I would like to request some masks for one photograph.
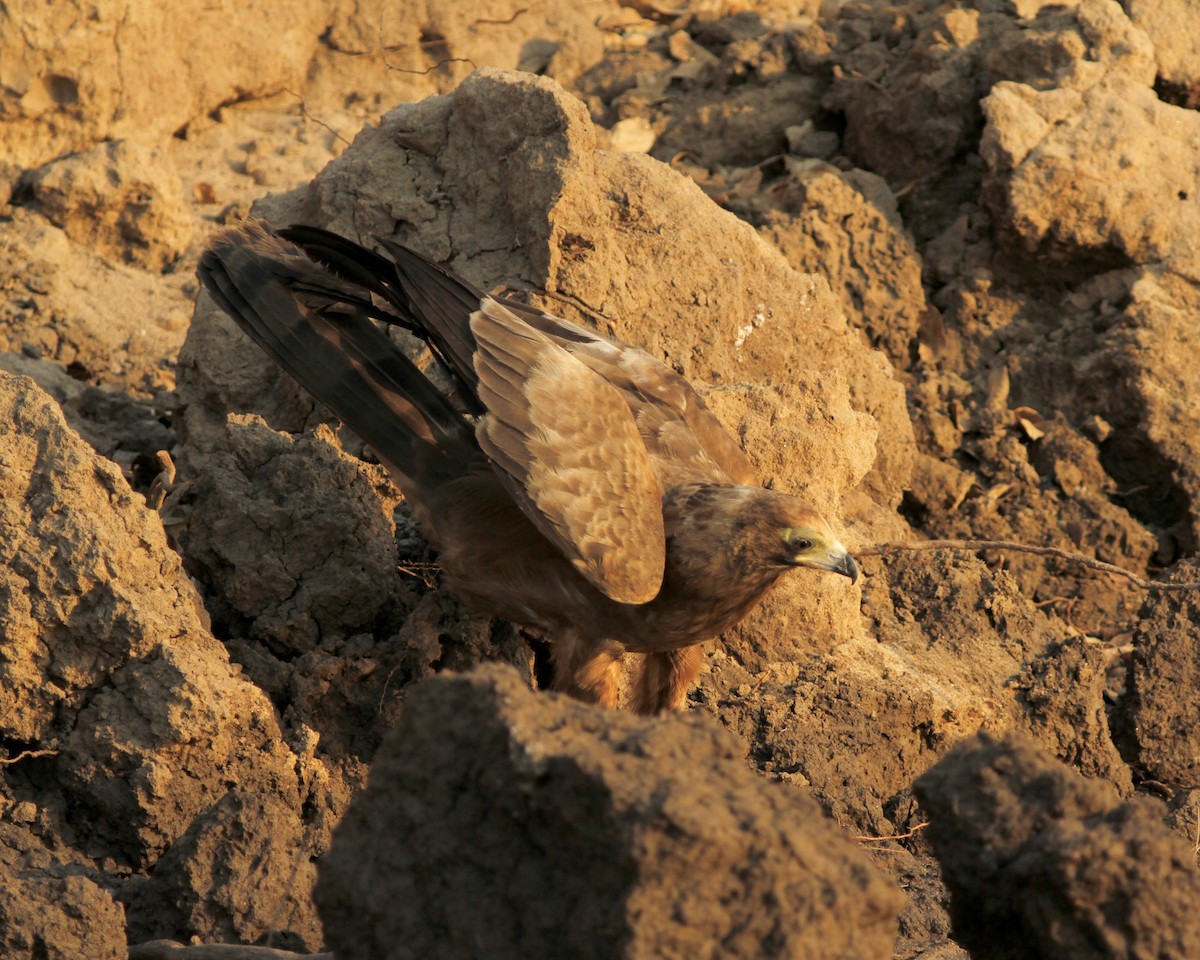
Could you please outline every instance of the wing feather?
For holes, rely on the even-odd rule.
[[[617,602],[636,604],[653,600],[661,587],[665,555],[662,489],[632,413],[618,390],[548,337],[531,328],[495,300],[485,297],[469,323],[477,344],[474,365],[479,384],[479,396],[488,413],[480,419],[476,433],[481,447],[493,462],[521,509],[591,582]]]
[[[528,324],[554,341],[616,388],[632,411],[649,453],[661,475],[664,487],[691,481],[728,482],[757,485],[753,467],[739,445],[707,407],[692,385],[662,362],[647,353],[616,339],[602,337],[586,328],[526,304],[505,299],[502,303]]]

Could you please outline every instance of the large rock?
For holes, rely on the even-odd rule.
[[[1179,788],[1200,789],[1200,689],[1200,602],[1193,591],[1151,593],[1143,607],[1134,639],[1128,724],[1137,749],[1137,766],[1144,777]],[[1200,565],[1193,560],[1179,564],[1170,580],[1193,582],[1200,580]]]
[[[231,792],[194,819],[189,828],[156,863],[147,878],[126,894],[130,941],[136,943],[167,937],[186,941],[197,936],[203,942],[248,943],[297,939],[309,949],[319,948],[323,938],[312,897],[316,871],[311,844],[296,807],[271,795],[253,796]]]
[[[1146,799],[1121,804],[1108,784],[1084,778],[1046,756],[1028,739],[1014,736],[1001,741],[983,734],[959,747],[917,781],[915,790],[930,820],[928,831],[950,890],[954,934],[978,960],[1056,960],[1067,956],[1077,960],[1155,957],[1164,960],[1182,960],[1200,955],[1200,876],[1192,852],[1162,822],[1162,807]]]
[[[993,730],[1023,729],[1028,723],[1056,727],[1064,717],[1100,707],[1096,689],[1047,690],[1043,683],[1036,711],[1025,710],[1013,693],[1014,679],[1031,660],[1043,671],[1053,666],[1042,661],[1058,636],[1053,626],[1004,574],[990,575],[978,560],[941,555],[900,554],[881,564],[868,559],[863,611],[869,625],[867,637],[789,657],[778,656],[781,643],[747,646],[757,656],[745,656],[741,644],[727,657],[713,655],[713,673],[703,692],[715,691],[717,714],[751,744],[750,754],[763,771],[809,789],[843,826],[863,834],[884,835],[902,831],[912,781],[954,745],[983,726]],[[1095,745],[1081,748],[1071,740],[1063,745],[1073,761],[1112,766],[1113,757],[1094,758]],[[778,622],[788,622],[773,598],[766,605]]]
[[[105,143],[45,165],[29,175],[28,185],[33,197],[33,206],[75,241],[112,261],[136,263],[152,270],[160,270],[180,257],[190,241],[193,227],[190,212],[184,207],[183,186],[165,151],[122,141]]]
[[[1157,69],[1157,85],[1165,99],[1182,107],[1193,109],[1200,107],[1200,38],[1195,30],[1180,29],[1195,12],[1189,0],[1122,0],[1122,4],[1133,23],[1148,35],[1154,46],[1154,53]]]
[[[75,728],[64,738],[60,755],[60,777],[77,801],[72,817],[88,837],[88,852],[110,852],[140,867],[147,866],[188,829],[194,818],[232,791],[276,796],[297,810],[309,799],[295,756],[284,741],[274,709],[264,693],[242,677],[220,644],[209,636],[185,635],[158,645],[140,657],[126,659],[99,688],[92,691],[86,707],[77,714]]]
[[[337,789],[310,748],[300,757],[287,745],[272,703],[262,691],[245,680],[211,632],[198,594],[166,540],[161,521],[130,488],[116,466],[98,455],[68,427],[58,406],[29,379],[0,375],[0,632],[0,733],[13,755],[0,765],[0,806],[7,818],[30,822],[44,836],[57,836],[54,858],[18,843],[13,859],[0,852],[0,866],[19,871],[21,899],[30,904],[57,902],[55,909],[17,911],[5,905],[14,944],[44,941],[51,956],[70,956],[74,937],[87,955],[105,956],[109,924],[122,913],[103,888],[121,875],[148,869],[170,848],[172,860],[149,883],[160,898],[181,886],[176,878],[218,860],[224,882],[237,893],[236,911],[224,926],[205,911],[235,910],[217,894],[185,915],[160,918],[170,933],[235,932],[256,937],[268,912],[320,945],[308,898],[314,876],[291,865],[305,863],[325,841]],[[239,816],[222,834],[218,813],[231,804]],[[286,845],[276,835],[285,811],[295,827]],[[267,908],[291,898],[301,905],[288,913]],[[96,939],[86,940],[87,924],[95,924]],[[266,851],[260,858],[244,852],[257,847]]]
[[[596,148],[596,132],[582,104],[551,81],[523,74],[480,69],[451,95],[397,108],[376,128],[366,128],[343,157],[328,166],[313,184],[303,210],[306,218],[357,238],[391,237],[421,248],[485,288],[500,282],[542,288],[580,302],[605,329],[666,359],[692,380],[720,383],[789,379],[793,369],[827,369],[848,376],[870,369],[876,389],[901,404],[900,391],[857,342],[821,334],[822,323],[839,333],[846,328],[829,296],[812,278],[794,272],[778,252],[760,240],[748,225],[718,208],[687,178],[642,155],[609,153]],[[548,309],[572,312],[561,300],[549,300]],[[822,348],[814,354],[813,336]]]
[[[1007,81],[995,86],[983,104],[988,123],[980,148],[988,171],[984,188],[993,197],[998,217],[1026,251],[1063,261],[1089,259],[1100,265],[1146,264],[1166,261],[1193,281],[1200,279],[1200,241],[1188,238],[1200,216],[1200,192],[1194,187],[1200,174],[1200,116],[1160,101],[1148,86],[1100,85],[1081,91],[1065,87],[1044,91]]]
[[[848,173],[820,160],[792,163],[787,180],[767,194],[776,208],[767,210],[755,218],[763,235],[777,246],[796,270],[826,276],[851,324],[865,331],[872,345],[882,349],[897,368],[904,368],[911,360],[926,303],[921,283],[921,262],[912,239],[905,232],[892,194],[883,179],[861,170]]]
[[[985,166],[984,191],[1003,230],[1028,253],[1067,265],[1094,266],[1172,262],[1173,268],[1195,280],[1200,277],[1200,242],[1194,238],[1194,225],[1200,217],[1200,194],[1194,189],[1200,169],[1200,120],[1195,113],[1160,101],[1151,88],[1155,75],[1154,50],[1147,35],[1129,20],[1114,0],[1085,0],[1069,11],[1049,5],[988,56],[988,68],[996,82],[982,105],[987,123],[979,147]]]
[[[805,796],[757,778],[745,770],[738,743],[706,720],[678,716],[648,721],[533,692],[507,667],[488,666],[468,676],[437,678],[412,689],[401,723],[390,732],[376,757],[367,790],[349,810],[319,871],[317,899],[329,943],[340,958],[529,957],[651,957],[673,956],[890,958],[901,896]]]
[[[228,450],[211,458],[199,478],[186,548],[194,570],[217,588],[217,616],[227,624],[243,624],[280,656],[292,658],[315,648],[324,634],[365,631],[386,622],[402,604],[392,512],[398,498],[378,467],[372,469],[341,452],[331,431],[324,427],[314,436],[297,439],[268,429],[259,418],[234,415],[227,424]]]
[[[112,463],[97,456],[67,425],[56,403],[27,378],[0,374],[0,449],[4,465],[0,478],[0,630],[5,653],[0,662],[0,735],[25,742],[69,734],[79,710],[86,708],[100,685],[129,660],[149,657],[164,644],[187,639],[219,654],[220,647],[209,637],[202,601],[167,542],[159,519],[148,511]]]
[[[7,958],[38,958],[42,960],[75,960],[84,956],[92,960],[123,960],[127,957],[124,914],[109,891],[88,874],[88,866],[63,850],[54,851],[15,822],[0,823],[0,954]],[[8,814],[7,820],[21,819]]]
[[[988,85],[1007,80],[1047,90],[1057,87],[1084,90],[1097,86],[1130,83],[1144,87],[1153,82],[1155,74],[1154,48],[1145,32],[1132,23],[1115,0],[1082,0],[1068,5],[1031,0],[1019,5],[1025,18],[1013,20],[1013,29],[1005,30],[987,51],[985,61]],[[976,0],[985,5],[990,0]]]
[[[277,17],[271,4],[254,1],[239,6],[234,17],[227,8],[199,2],[169,7],[146,0],[104,0],[90,4],[66,1],[51,8],[32,0],[6,4],[0,11],[0,79],[8,103],[0,141],[7,162],[28,167],[106,139],[119,139],[129,135],[167,137],[193,117],[237,96],[261,95],[301,83],[328,16],[326,0],[308,0],[289,8],[287,17]]]

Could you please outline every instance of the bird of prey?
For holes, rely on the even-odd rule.
[[[389,240],[376,240],[382,255],[317,227],[274,228],[252,220],[217,236],[199,261],[198,276],[214,300],[261,348],[370,446],[400,487],[434,549],[451,590],[481,611],[533,629],[549,639],[555,687],[583,700],[616,707],[620,659],[626,651],[645,655],[631,698],[632,709],[647,714],[680,707],[703,661],[699,645],[742,619],[785,571],[802,566],[858,578],[858,567],[821,515],[801,499],[757,485],[750,462],[685,379],[643,351],[515,300],[488,295],[420,254]],[[397,325],[422,339],[445,372],[449,388],[438,388],[379,325]]]

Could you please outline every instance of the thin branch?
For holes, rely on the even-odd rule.
[[[530,7],[523,7],[516,10],[511,16],[506,19],[490,19],[482,18],[474,21],[474,25],[508,25],[513,23],[521,16],[529,11]]]
[[[581,313],[588,317],[599,326],[601,321],[611,324],[612,320],[600,311],[591,307],[575,296],[537,288],[529,284],[523,283],[505,284],[506,289],[520,291],[550,298],[573,307]]]
[[[302,960],[334,960],[334,953],[304,954],[269,947],[228,944],[205,944],[185,945],[169,940],[156,940],[128,947],[128,960]]]
[[[437,589],[438,584],[438,576],[442,570],[438,563],[430,562],[414,561],[406,563],[397,563],[397,571],[421,580],[429,590]]]
[[[1091,569],[1125,578],[1143,590],[1184,591],[1200,590],[1200,582],[1168,582],[1148,580],[1124,568],[1073,552],[1052,547],[1036,546],[1011,541],[989,540],[931,540],[927,541],[897,541],[868,546],[855,551],[855,557],[873,557],[899,552],[920,552],[936,550],[978,551],[985,550],[997,550],[1027,553],[1061,559]]]
[[[328,123],[309,112],[305,98],[299,94],[287,88],[283,88],[284,92],[296,98],[299,104],[303,118],[314,122],[325,129],[348,147],[351,143]]]
[[[923,821],[916,824],[908,831],[904,833],[884,836],[872,836],[862,835],[854,836],[853,839],[860,842],[880,842],[907,839],[912,837],[919,831],[929,826],[928,821]]]
[[[11,758],[0,758],[0,765],[12,765],[24,759],[51,756],[57,756],[58,750],[43,749],[45,750],[26,750]]]
[[[441,59],[424,70],[419,70],[402,68],[389,63],[385,59],[385,67],[395,72],[423,76],[428,74],[447,64],[454,63],[467,63],[477,69],[475,62],[469,58],[457,57],[449,57]]]

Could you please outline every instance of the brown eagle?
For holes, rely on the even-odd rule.
[[[631,703],[642,714],[680,707],[703,660],[698,644],[741,620],[785,571],[807,566],[857,579],[858,567],[819,513],[801,499],[757,486],[749,460],[686,381],[649,354],[518,301],[488,295],[409,248],[380,239],[383,256],[327,231],[301,225],[279,230],[253,221],[219,234],[199,261],[198,276],[218,305],[285,370],[368,443],[399,485],[434,548],[451,589],[479,610],[540,631],[551,643],[555,688],[589,701],[616,707],[620,658],[627,650],[645,655]],[[440,390],[375,322],[407,329],[426,343],[452,386]]]

